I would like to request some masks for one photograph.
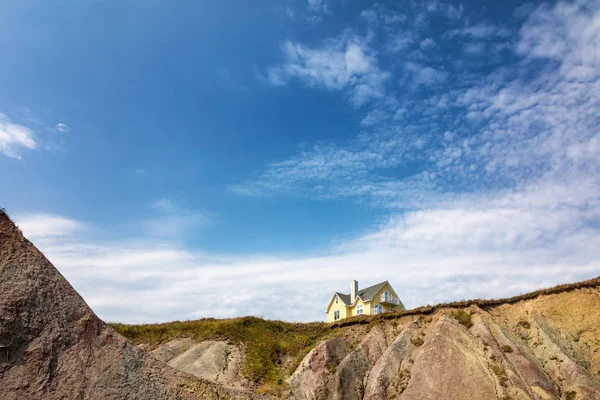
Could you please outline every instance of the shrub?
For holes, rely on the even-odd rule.
[[[419,347],[424,344],[424,341],[421,336],[416,336],[412,338],[411,337],[411,342],[414,346]]]
[[[575,400],[577,396],[577,393],[574,391],[569,391],[565,393],[565,400]]]
[[[506,386],[506,384],[508,380],[505,369],[499,364],[498,363],[494,363],[492,364],[491,364],[490,368],[494,374],[498,377],[499,381],[502,386]]]
[[[530,329],[530,323],[528,321],[522,320],[518,322],[518,325],[526,329]]]
[[[501,348],[504,353],[512,353],[513,351],[512,347],[508,345],[503,345]]]
[[[460,324],[464,326],[468,329],[473,326],[472,320],[471,319],[471,315],[463,310],[456,310],[452,315]]]

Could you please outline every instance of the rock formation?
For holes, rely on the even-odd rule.
[[[0,210],[0,400],[53,399],[227,399],[230,395],[218,385],[196,379],[165,365],[122,337],[97,317],[78,294],[44,256],[21,233],[4,212]]]
[[[368,329],[356,325],[353,330],[364,329],[365,333],[357,348],[343,355],[329,356],[328,348],[339,348],[339,343],[345,338],[333,338],[320,344],[309,354],[288,381],[290,388],[290,399],[372,399],[433,400],[492,399],[507,400],[586,399],[600,399],[600,290],[596,288],[584,288],[492,308],[487,310],[474,306],[466,310],[442,309],[428,316],[416,315],[387,320],[374,320],[378,323]],[[457,316],[458,311],[464,313],[465,317]]]

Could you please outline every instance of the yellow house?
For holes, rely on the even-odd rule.
[[[405,310],[405,307],[388,281],[385,281],[363,289],[358,290],[358,282],[352,279],[350,289],[350,294],[334,293],[329,302],[326,309],[328,323],[358,315],[372,315],[390,311],[400,311]]]

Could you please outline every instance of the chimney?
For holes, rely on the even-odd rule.
[[[352,304],[355,300],[357,295],[358,289],[358,283],[356,280],[352,280],[351,283],[350,295]]]

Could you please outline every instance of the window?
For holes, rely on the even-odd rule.
[[[384,298],[387,302],[389,299],[389,293],[388,291],[384,291]]]
[[[360,305],[356,307],[356,315],[362,315],[364,311],[364,306],[362,305]]]
[[[339,311],[334,311],[334,321],[336,321],[340,319],[340,311],[338,310]]]
[[[379,304],[376,304],[374,308],[375,310],[375,314],[378,314],[383,312],[384,311],[383,307]]]
[[[336,296],[335,300],[335,304],[338,304],[338,297]]]

